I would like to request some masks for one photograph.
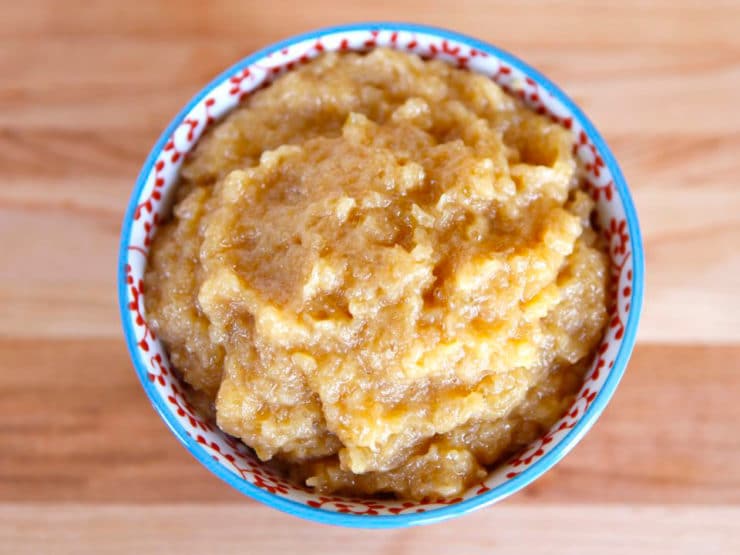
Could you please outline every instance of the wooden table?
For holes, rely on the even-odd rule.
[[[71,2],[3,0],[0,12],[0,294],[0,553],[326,553],[334,549],[361,554],[434,553],[457,548],[462,553],[740,553],[740,182],[740,2],[621,1],[599,7],[591,3],[491,2],[487,0],[448,2],[412,1],[395,8],[333,0],[249,2]],[[121,337],[114,282],[120,221],[134,180],[149,148],[175,112],[212,76],[256,48],[295,33],[328,24],[371,19],[410,20],[446,26],[489,40],[523,57],[551,77],[579,102],[610,142],[633,189],[642,223],[647,253],[647,303],[634,357],[613,402],[590,434],[560,465],[532,486],[499,505],[458,520],[424,528],[381,532],[345,530],[304,522],[245,499],[199,466],[155,415],[137,381]]]

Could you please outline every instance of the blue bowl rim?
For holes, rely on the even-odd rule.
[[[643,302],[644,276],[644,254],[636,210],[622,173],[611,151],[592,123],[571,99],[546,77],[510,53],[470,36],[434,26],[400,22],[363,22],[322,28],[285,39],[249,55],[223,72],[197,93],[169,124],[150,152],[137,179],[122,225],[118,265],[118,288],[119,306],[127,347],[141,383],[155,409],[176,437],[201,464],[218,477],[240,492],[280,511],[320,523],[356,528],[400,528],[443,521],[492,504],[503,499],[525,487],[558,463],[580,440],[596,421],[612,397],[623,375],[634,345]],[[418,32],[460,42],[487,53],[524,72],[571,111],[601,154],[612,175],[615,186],[623,203],[629,230],[633,261],[633,285],[631,308],[620,348],[608,377],[594,400],[578,422],[554,448],[518,475],[487,492],[454,504],[419,513],[392,515],[354,515],[316,508],[272,494],[240,478],[216,461],[186,432],[148,379],[146,367],[139,351],[127,305],[126,267],[133,214],[152,167],[166,142],[189,111],[213,89],[230,76],[261,58],[296,43],[333,33],[364,30]]]

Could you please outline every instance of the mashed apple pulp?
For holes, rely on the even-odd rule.
[[[257,92],[202,139],[183,169],[172,219],[155,236],[146,275],[146,306],[149,319],[185,380],[214,404],[218,426],[317,490],[361,494],[392,493],[404,498],[455,495],[485,477],[487,468],[543,433],[570,405],[605,324],[608,262],[589,223],[593,203],[581,192],[570,132],[525,108],[486,77],[380,48],[369,54],[326,54]]]

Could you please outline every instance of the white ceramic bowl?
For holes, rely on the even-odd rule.
[[[241,492],[277,509],[319,522],[358,527],[379,528],[402,527],[443,520],[494,503],[524,487],[553,466],[584,436],[608,403],[624,371],[634,343],[642,302],[644,263],[638,221],[624,178],[605,142],[574,102],[542,75],[508,53],[476,39],[442,29],[399,23],[364,23],[319,30],[278,42],[240,61],[203,88],[172,121],[150,153],[137,180],[123,224],[118,272],[120,309],[126,340],[137,373],[154,407],[179,440],[209,470]],[[576,152],[588,171],[589,189],[597,205],[598,220],[608,240],[613,271],[615,307],[597,356],[571,409],[547,434],[457,498],[409,502],[320,495],[277,476],[240,443],[200,417],[186,401],[180,381],[172,374],[165,350],[145,321],[142,279],[151,237],[166,213],[182,162],[207,127],[233,109],[247,93],[327,50],[366,50],[380,45],[443,60],[487,76],[543,114],[571,128],[577,139]]]

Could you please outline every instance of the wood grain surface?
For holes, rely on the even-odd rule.
[[[496,2],[485,0],[382,2],[313,1],[107,2],[0,0],[0,340],[0,553],[323,553],[337,551],[366,554],[435,553],[740,553],[740,266],[740,1]],[[646,303],[635,354],[614,399],[594,428],[564,461],[529,488],[498,505],[454,521],[423,528],[380,532],[343,530],[301,521],[246,499],[203,469],[177,442],[151,408],[136,379],[123,344],[116,305],[115,270],[120,223],[132,184],[149,149],[178,109],[218,72],[253,50],[287,36],[321,26],[361,20],[404,20],[445,26],[490,41],[522,57],[556,81],[585,109],[612,147],[633,190],[645,238],[647,269]]]

